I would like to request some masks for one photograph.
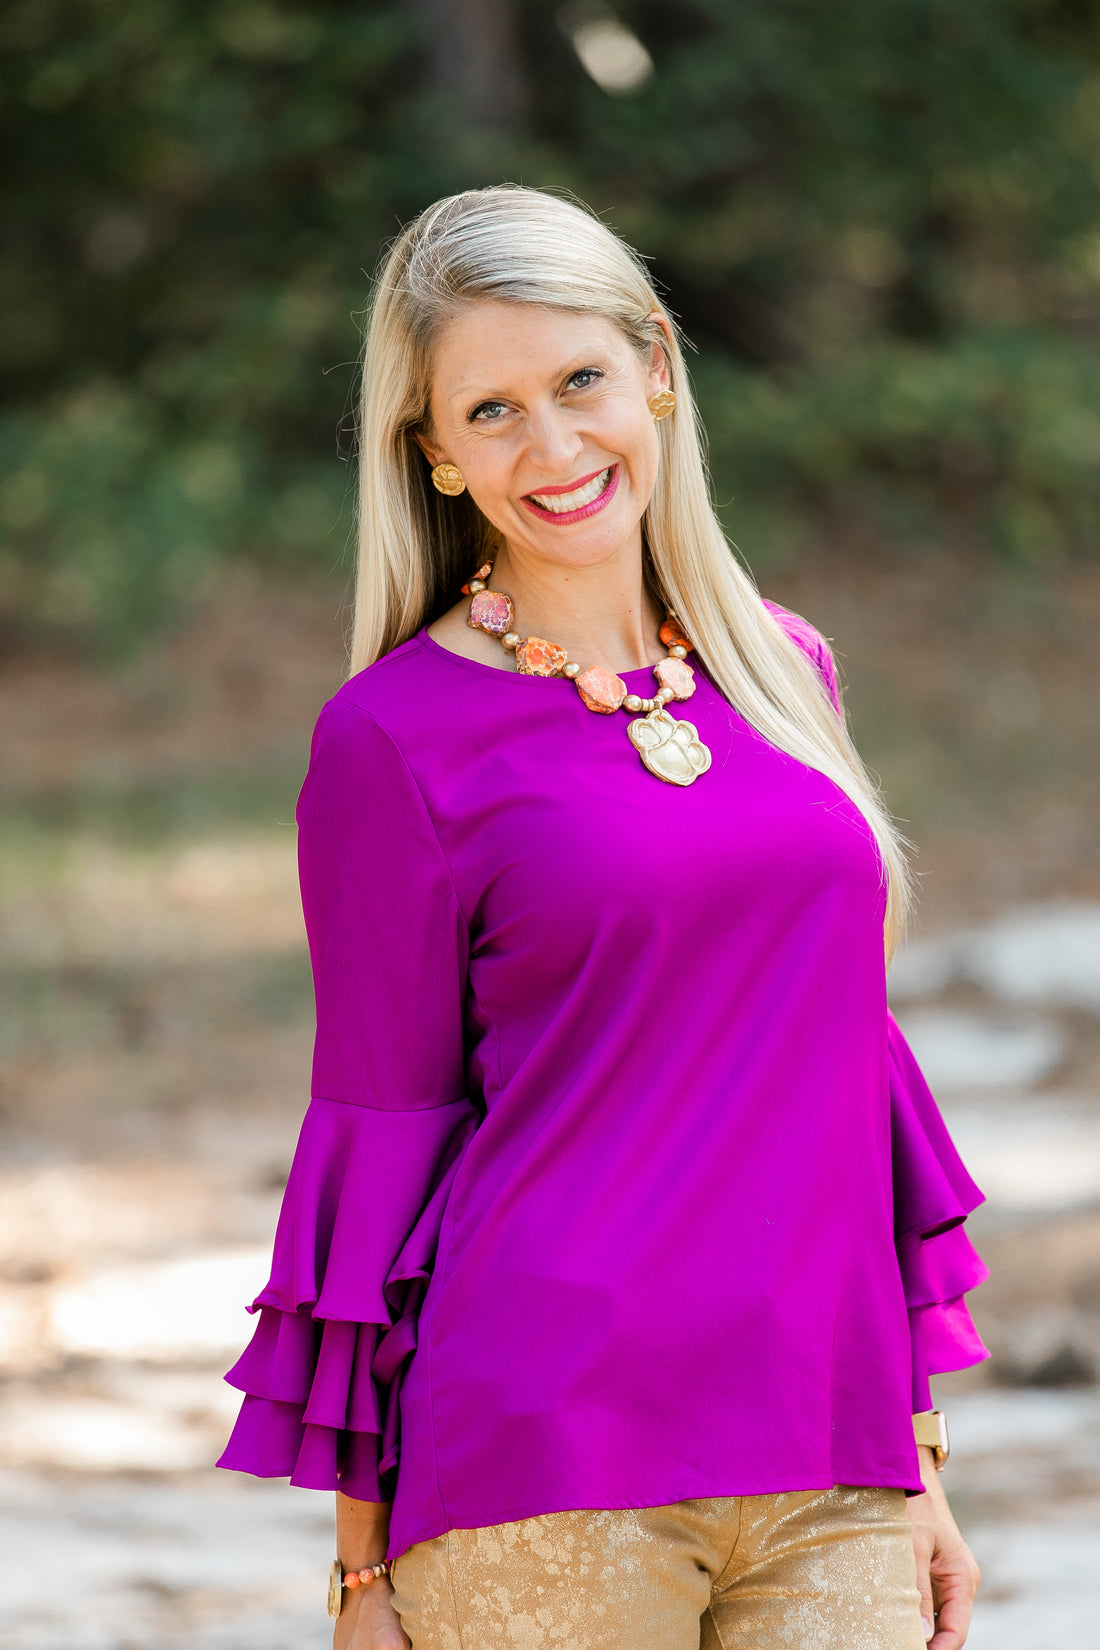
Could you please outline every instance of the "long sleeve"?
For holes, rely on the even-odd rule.
[[[909,1318],[912,1365],[912,1401],[915,1414],[931,1407],[929,1376],[968,1367],[988,1356],[962,1297],[989,1275],[961,1226],[966,1217],[985,1199],[965,1169],[916,1060],[893,1016],[888,1013],[891,1139],[896,1247]],[[832,704],[844,716],[835,664],[826,640],[804,618],[770,602],[765,603],[787,634],[817,668]]]
[[[469,945],[467,928],[425,802],[396,745],[368,712],[340,695],[321,713],[298,806],[300,883],[315,986],[317,1022],[311,1101],[302,1126],[279,1217],[270,1279],[250,1307],[260,1318],[251,1343],[226,1379],[245,1394],[238,1421],[219,1465],[372,1500],[390,1500],[398,1457],[398,1395],[404,1370],[416,1343],[418,1310],[433,1267],[443,1209],[463,1149],[479,1120],[478,1106],[464,1093],[463,1012]]]

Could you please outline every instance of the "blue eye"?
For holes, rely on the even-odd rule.
[[[503,403],[496,401],[488,401],[477,406],[469,416],[470,423],[477,420],[488,421],[497,421],[497,417],[508,410]]]

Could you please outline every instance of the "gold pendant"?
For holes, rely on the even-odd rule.
[[[690,785],[711,766],[711,753],[699,738],[697,730],[693,724],[673,717],[662,707],[630,722],[627,730],[647,769],[663,781],[682,786]]]

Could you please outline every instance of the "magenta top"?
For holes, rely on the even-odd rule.
[[[886,1005],[881,860],[863,817],[830,780],[773,747],[727,704],[693,654],[699,691],[680,709],[712,751],[712,768],[686,789],[650,775],[628,740],[626,715],[592,715],[568,679],[524,676],[457,657],[421,632],[342,687],[320,715],[298,808],[301,886],[318,1002],[312,1097],[291,1168],[255,1337],[227,1379],[247,1395],[221,1465],[392,1505],[389,1557],[439,1533],[566,1509],[653,1506],[685,1499],[860,1485],[921,1489],[910,1415],[930,1405],[927,1376],[985,1356],[960,1296],[986,1274],[959,1224],[980,1199]],[[805,622],[774,608],[775,617],[837,691],[826,645]],[[631,692],[652,691],[646,669],[625,673]]]

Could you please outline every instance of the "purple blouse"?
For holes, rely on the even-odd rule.
[[[318,1002],[312,1092],[285,1195],[255,1336],[227,1379],[247,1395],[221,1465],[393,1504],[389,1557],[439,1533],[566,1509],[648,1506],[695,1498],[859,1485],[921,1488],[910,1413],[930,1406],[927,1376],[985,1356],[960,1297],[986,1274],[960,1226],[980,1200],[885,1001],[882,865],[864,819],[831,781],[770,745],[723,699],[694,654],[698,692],[681,710],[713,752],[712,768],[687,789],[661,782],[640,764],[621,715],[593,716],[568,680],[519,675],[452,655],[422,631],[342,687],[320,716],[298,809],[301,886]],[[806,622],[773,607],[774,615],[837,695],[829,650]],[[650,671],[625,673],[631,691],[647,692]]]

